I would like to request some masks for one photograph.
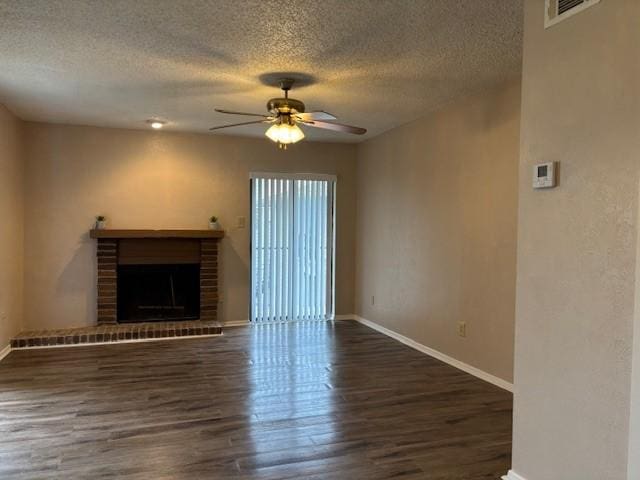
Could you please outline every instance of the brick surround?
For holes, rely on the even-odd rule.
[[[117,324],[117,251],[118,241],[115,239],[98,239],[97,252],[97,325],[110,325]]]
[[[213,321],[217,320],[218,295],[218,239],[207,239],[201,241],[200,272],[200,319],[204,321]]]
[[[213,322],[217,320],[219,294],[218,289],[218,243],[224,232],[198,231],[158,231],[124,230],[111,231],[105,230],[93,230],[90,235],[97,240],[97,326],[103,326],[114,325],[118,324],[117,315],[117,271],[119,260],[119,248],[120,240],[143,239],[184,239],[192,242],[196,239],[199,243],[200,283],[200,321]]]

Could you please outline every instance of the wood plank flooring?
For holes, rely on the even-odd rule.
[[[14,351],[0,363],[0,477],[4,479],[125,479],[129,480],[226,479],[354,479],[449,480],[498,479],[510,466],[512,395],[420,353],[353,321],[229,328],[222,337],[101,346]]]

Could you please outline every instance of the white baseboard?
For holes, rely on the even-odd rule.
[[[404,344],[441,361],[472,375],[510,392],[513,392],[513,384],[493,375],[467,364],[434,349],[419,343],[405,336],[391,330],[376,323],[356,315],[350,316],[360,323],[399,341]],[[515,479],[508,480],[517,480],[517,476]]]
[[[502,480],[527,480],[512,470],[509,470],[508,474],[502,477]]]
[[[12,348],[10,344],[0,350],[0,361],[6,357],[12,350]]]

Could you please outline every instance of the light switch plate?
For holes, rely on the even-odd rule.
[[[241,229],[246,227],[246,217],[242,216],[238,216],[240,217],[237,217],[237,228]]]

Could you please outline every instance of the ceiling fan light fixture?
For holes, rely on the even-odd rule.
[[[304,132],[296,124],[282,123],[271,125],[271,127],[264,133],[268,138],[277,143],[286,145],[295,143],[301,140],[305,137]]]
[[[166,124],[166,122],[161,120],[155,119],[148,119],[146,123],[152,127],[152,128],[157,130],[163,128]]]

